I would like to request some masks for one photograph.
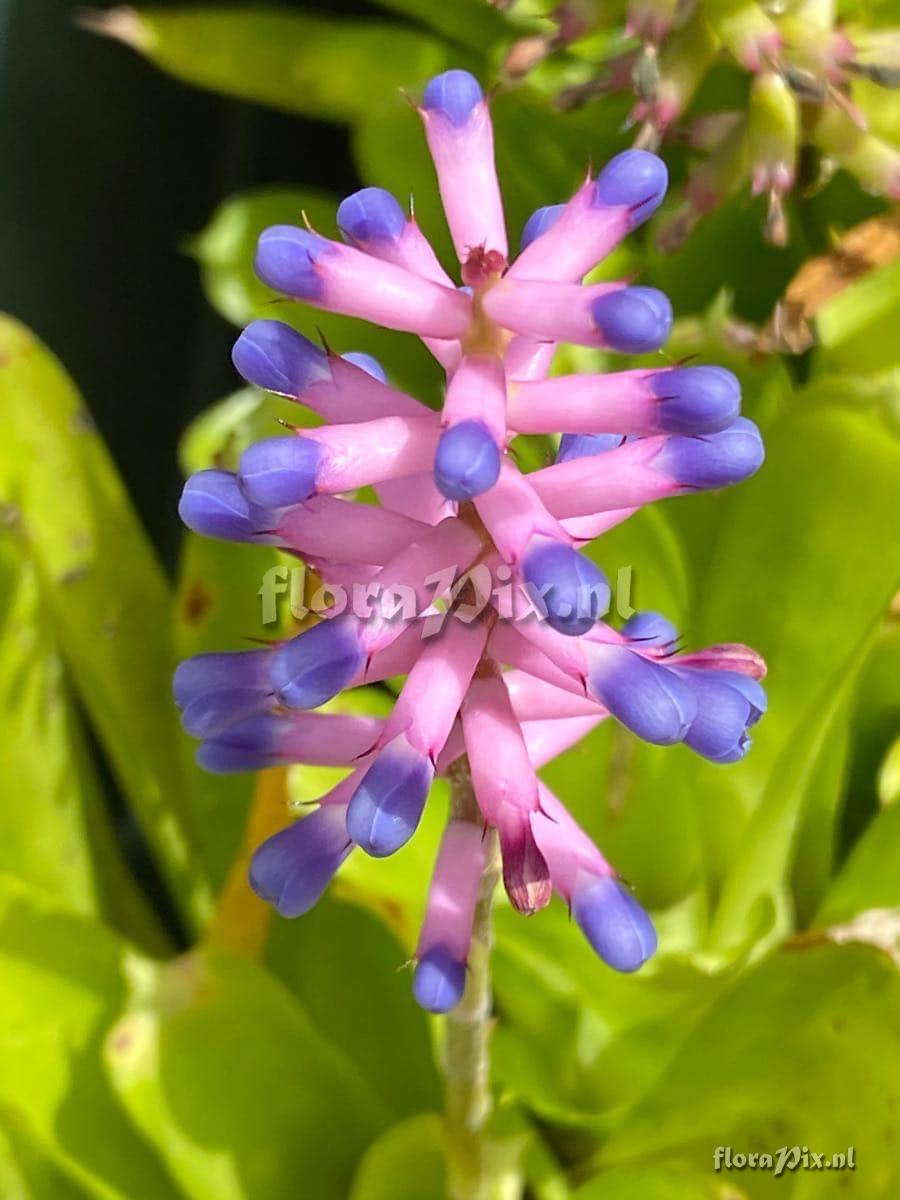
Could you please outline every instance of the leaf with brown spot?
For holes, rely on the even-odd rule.
[[[828,253],[808,260],[790,282],[782,299],[778,302],[771,318],[758,337],[756,349],[766,354],[779,352],[802,353],[816,343],[815,317],[826,303],[869,272],[900,258],[900,211],[893,211],[868,220],[849,230]]]

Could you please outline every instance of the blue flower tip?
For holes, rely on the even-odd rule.
[[[454,69],[445,72],[431,79],[424,90],[422,106],[425,110],[440,112],[457,128],[463,127],[468,121],[473,110],[484,98],[481,86],[471,73],[460,69]]]
[[[193,474],[186,482],[178,506],[179,515],[184,524],[194,532],[211,537],[235,541],[251,540],[256,529],[253,508],[241,489],[234,474],[222,470],[210,469]]]
[[[195,761],[205,771],[211,774],[238,774],[256,771],[269,764],[261,754],[245,747],[233,746],[216,738],[201,742],[195,753]]]
[[[352,681],[362,667],[365,657],[353,622],[338,617],[322,621],[299,634],[273,653],[270,672],[271,685],[280,703],[287,707],[304,710],[318,707],[332,699]]]
[[[441,436],[435,456],[434,475],[438,488],[447,499],[458,501],[469,500],[489,490],[498,480],[501,464],[500,449],[487,427],[477,419],[461,422],[445,431]]]
[[[570,546],[561,543],[544,542],[527,553],[522,564],[523,577],[530,589],[539,611],[545,610],[548,622],[554,630],[569,636],[579,636],[588,631],[608,610],[611,595],[608,583],[602,571],[590,560]]]
[[[678,632],[675,626],[659,613],[648,611],[636,612],[622,627],[622,632],[629,640],[645,644],[663,647],[672,645],[678,641]]]
[[[654,461],[654,467],[662,470],[683,488],[709,489],[727,486],[743,481],[759,470],[765,458],[765,450],[759,428],[749,419],[741,417],[731,423],[726,429],[704,436],[671,436]]]
[[[385,369],[375,357],[365,352],[347,352],[342,357],[345,361],[359,368],[381,383],[388,383],[388,378]]]
[[[527,220],[521,236],[520,249],[524,250],[535,240],[550,229],[557,221],[566,207],[563,203],[538,208]]]
[[[639,969],[653,954],[657,947],[657,935],[649,916],[627,888],[611,876],[597,878],[577,888],[571,902],[573,915],[595,951],[606,964],[619,972],[631,973]]]
[[[420,959],[416,967],[413,983],[414,996],[420,1007],[433,1014],[446,1014],[456,1007],[462,998],[465,986],[465,964],[455,959],[444,947],[436,946],[425,953]]]
[[[562,436],[555,460],[557,463],[564,462],[608,452],[621,446],[624,440],[622,434],[577,434],[567,433]]]
[[[352,242],[363,243],[374,241],[396,241],[402,234],[406,225],[406,215],[396,198],[384,188],[366,187],[343,199],[337,210],[337,224],[343,234]]]
[[[629,206],[629,223],[632,229],[647,219],[661,204],[665,196],[668,184],[668,173],[665,163],[657,155],[641,149],[631,149],[618,154],[606,165],[597,178],[595,196],[595,203],[606,206]]]
[[[684,739],[697,713],[697,702],[693,688],[680,674],[625,647],[603,647],[592,668],[589,683],[592,693],[627,728],[644,740],[656,745],[672,745]]]
[[[696,752],[711,761],[719,763],[734,763],[744,757],[750,748],[751,740],[747,731],[760,720],[766,710],[767,702],[765,691],[757,681],[738,672],[688,668],[678,672],[694,691],[698,709],[685,738],[686,744]]]
[[[265,439],[250,446],[241,457],[238,474],[241,488],[251,502],[269,508],[279,508],[301,503],[313,495],[316,485],[316,476],[321,454],[321,446],[313,440],[299,435]]]
[[[322,281],[316,268],[317,262],[329,248],[327,240],[312,232],[295,226],[279,225],[268,228],[260,235],[255,258],[255,270],[259,278],[272,289],[297,298],[311,300],[321,296]]]
[[[317,379],[327,377],[327,360],[324,352],[291,327],[279,321],[267,319],[253,321],[241,334],[232,348],[232,361],[239,374],[250,383],[270,392],[296,398],[299,392]]]
[[[342,806],[324,805],[319,809],[269,838],[258,848],[251,861],[249,872],[249,884],[260,898],[274,905],[282,916],[292,918],[306,913],[317,903],[351,848],[344,827]]]
[[[713,366],[698,366],[677,368],[661,372],[651,379],[651,388],[659,400],[659,426],[662,431],[671,433],[700,434],[716,432],[726,429],[740,416],[741,390],[739,381],[733,373],[724,368]]]
[[[408,842],[418,826],[434,774],[432,762],[403,742],[388,745],[374,760],[351,799],[347,813],[347,833],[352,840],[371,856],[380,858],[390,856]]]
[[[200,698],[216,694],[242,693],[253,692],[264,695],[268,690],[268,666],[271,653],[267,648],[249,651],[208,653],[192,656],[178,664],[173,677],[173,693],[177,706],[183,709]]]
[[[615,351],[631,354],[647,353],[659,349],[665,342],[671,330],[673,319],[671,304],[663,293],[651,287],[628,287],[599,296],[591,305],[593,319],[606,344]]]
[[[193,737],[205,739],[222,735],[227,730],[248,717],[264,711],[269,703],[268,693],[258,689],[243,689],[239,685],[196,696],[184,706],[181,714],[183,729]]]

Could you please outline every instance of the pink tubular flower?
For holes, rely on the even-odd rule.
[[[420,336],[447,373],[445,404],[440,415],[390,385],[376,362],[363,355],[336,357],[277,321],[255,321],[237,339],[233,362],[248,382],[313,408],[328,424],[267,439],[245,450],[236,472],[205,470],[188,479],[179,508],[186,525],[208,536],[277,546],[306,560],[345,599],[293,638],[261,649],[191,658],[175,674],[175,696],[186,729],[201,740],[199,759],[211,771],[236,771],[294,762],[345,766],[350,774],[309,814],[262,845],[252,862],[251,883],[287,917],[307,911],[352,850],[387,857],[414,836],[434,778],[468,765],[481,819],[451,819],[438,856],[417,952],[414,995],[429,1012],[447,1012],[462,996],[477,896],[486,860],[485,829],[497,830],[507,893],[517,910],[533,913],[558,892],[602,960],[621,972],[637,970],[656,947],[651,919],[538,775],[539,769],[603,721],[614,720],[654,745],[682,742],[711,762],[732,763],[748,752],[749,730],[764,713],[763,662],[747,646],[721,645],[683,654],[675,628],[657,613],[637,613],[619,630],[604,622],[611,594],[604,573],[580,548],[651,501],[740,482],[764,459],[759,430],[740,414],[740,385],[731,373],[717,366],[663,367],[548,378],[555,346],[565,340],[631,354],[661,348],[673,316],[666,296],[651,288],[614,283],[584,286],[583,277],[662,202],[668,176],[660,158],[638,149],[620,154],[566,203],[537,210],[522,234],[522,252],[510,263],[488,103],[472,75],[452,70],[427,84],[420,110],[464,284],[455,285],[414,220],[382,189],[364,188],[339,205],[342,244],[305,229],[280,226],[262,233],[256,263],[260,278],[288,297]],[[312,711],[351,688],[398,675],[407,677],[388,719]],[[555,464],[524,474],[508,452],[513,435],[563,433]],[[351,493],[372,486],[380,502],[364,503]]]
[[[464,989],[466,964],[471,940],[473,920],[480,882],[486,859],[483,832],[471,822],[451,820],[446,827],[435,866],[417,949],[418,962],[414,982],[415,997],[426,1010],[437,1013],[449,1011],[460,1001]]]

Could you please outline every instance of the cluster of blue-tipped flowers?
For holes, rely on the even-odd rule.
[[[652,744],[683,743],[713,762],[732,763],[747,753],[750,729],[765,710],[762,661],[750,648],[733,644],[680,653],[677,631],[657,613],[639,613],[619,630],[604,621],[611,597],[605,576],[581,548],[652,500],[741,482],[764,460],[759,431],[740,415],[739,381],[721,367],[658,365],[614,373],[549,376],[554,351],[561,341],[631,354],[657,351],[668,338],[673,313],[662,292],[625,283],[583,284],[583,277],[662,202],[668,178],[662,160],[638,149],[621,153],[565,203],[541,209],[526,224],[518,256],[510,263],[487,102],[472,75],[451,70],[427,85],[419,108],[460,267],[461,283],[453,282],[412,217],[386,191],[367,187],[344,200],[337,213],[341,242],[301,227],[278,226],[262,232],[255,261],[258,276],[282,296],[420,336],[447,374],[444,406],[438,413],[391,385],[373,359],[320,348],[278,320],[255,320],[236,341],[234,363],[246,381],[310,407],[323,423],[262,441],[246,450],[236,471],[204,470],[187,480],[179,511],[190,529],[217,538],[277,545],[306,561],[335,592],[361,587],[374,603],[363,612],[337,605],[289,640],[242,652],[196,656],[179,666],[174,687],[186,730],[201,740],[198,759],[210,771],[238,771],[299,762],[345,767],[346,776],[311,811],[260,846],[251,865],[251,885],[288,917],[308,911],[351,852],[389,857],[414,835],[434,780],[467,761],[480,813],[478,821],[451,818],[441,843],[416,954],[415,995],[429,1011],[447,1012],[462,996],[488,826],[498,832],[506,891],[516,909],[533,913],[561,894],[597,954],[617,971],[635,971],[657,947],[652,921],[537,771],[604,720],[613,719]],[[405,676],[390,716],[384,719],[321,708],[345,690]],[[555,463],[525,474],[508,451],[513,435],[562,433]],[[378,504],[354,498],[360,488],[374,488]]]

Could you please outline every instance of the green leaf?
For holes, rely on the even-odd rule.
[[[736,1189],[732,1177],[726,1181],[703,1179],[678,1167],[668,1166],[664,1168],[650,1167],[622,1167],[603,1172],[573,1193],[573,1200],[745,1200],[747,1192]]]
[[[320,1031],[353,1060],[354,1065],[380,1099],[385,1116],[392,1114],[398,1118],[440,1106],[440,1094],[424,1012],[413,1002],[411,969],[403,970],[408,955],[372,913],[327,896],[312,911],[296,921],[275,920],[267,947],[266,961],[301,1002]]]
[[[519,1097],[545,1119],[594,1134],[614,1127],[622,1111],[648,1090],[727,981],[727,973],[709,977],[677,953],[665,952],[676,939],[661,928],[662,951],[635,977],[617,974],[599,960],[562,904],[555,903],[527,922],[505,905],[498,910],[495,981],[498,1009],[503,1016],[495,1035],[496,1069],[505,1091]]]
[[[7,1200],[85,1200],[93,1194],[66,1174],[64,1169],[29,1138],[27,1131],[17,1126],[3,1114],[0,1114],[0,1194]]]
[[[825,872],[818,871],[813,894],[804,896],[804,909],[808,915],[824,887],[822,877],[830,865],[844,737],[849,716],[849,700],[855,674],[827,678],[808,715],[774,765],[768,787],[750,817],[733,865],[725,880],[710,932],[710,948],[725,953],[738,954],[764,938],[776,939],[788,932],[795,921],[787,910],[791,855],[796,846],[811,804],[816,804],[817,834],[824,846]],[[803,849],[805,856],[812,854],[808,844]],[[810,858],[802,860],[810,871]]]
[[[776,1178],[772,1171],[715,1174],[712,1153],[717,1146],[776,1153],[779,1147],[796,1144],[828,1154],[856,1147],[857,1170],[796,1172],[793,1195],[818,1198],[889,1196],[897,1192],[897,1161],[883,1112],[900,1101],[895,1011],[900,997],[900,975],[888,955],[870,946],[814,943],[783,949],[739,976],[711,1007],[650,1092],[634,1108],[600,1151],[599,1167],[649,1163],[692,1170],[705,1180],[751,1187],[754,1200],[782,1195],[790,1177]],[[852,1103],[848,1103],[847,1080],[866,1079],[865,1087],[854,1090]]]
[[[253,263],[258,235],[271,224],[302,223],[304,212],[313,227],[326,236],[336,236],[335,217],[338,199],[313,189],[261,189],[230,198],[218,208],[205,230],[189,246],[200,265],[204,292],[217,311],[235,325],[244,325],[256,317],[276,318],[290,323],[316,343],[322,334],[337,353],[362,349],[374,354],[384,365],[394,383],[414,391],[420,399],[437,398],[440,370],[415,336],[382,329],[362,321],[314,310],[310,306],[281,301],[254,276]],[[415,125],[415,117],[404,104],[402,111],[409,121],[408,135],[422,137]],[[409,194],[408,185],[397,193],[402,200]],[[295,404],[292,410],[295,414],[301,411]]]
[[[17,515],[29,553],[37,567],[55,635],[78,695],[167,879],[186,912],[199,922],[208,910],[208,895],[190,837],[185,779],[178,756],[177,728],[170,690],[173,655],[169,628],[170,594],[160,568],[109,457],[73,385],[53,356],[20,324],[6,317],[0,318],[0,407],[6,432],[0,454],[0,495]]]
[[[375,7],[405,15],[429,27],[448,40],[476,53],[480,56],[485,54],[495,42],[509,37],[510,29],[501,13],[481,0],[454,0],[453,4],[436,4],[429,0],[372,0]]]
[[[187,1196],[203,1200],[295,1199],[300,1185],[305,1200],[329,1200],[347,1193],[354,1166],[369,1142],[384,1128],[386,1114],[349,1059],[322,1036],[284,987],[265,971],[243,959],[210,950],[198,950],[165,965],[132,958],[127,964],[133,990],[126,1011],[106,1039],[105,1058],[111,1082],[134,1124],[167,1165]]]
[[[851,919],[863,910],[900,907],[900,874],[896,868],[900,857],[900,804],[894,803],[877,814],[858,841],[825,898],[815,921],[816,926],[830,925]]]
[[[120,928],[154,951],[167,945],[147,903],[131,877],[116,844],[106,804],[87,746],[81,720],[73,703],[34,563],[26,557],[25,548],[12,528],[0,540],[0,593],[4,618],[0,634],[0,732],[5,748],[0,772],[4,792],[16,800],[4,806],[0,820],[0,868],[59,898],[84,915],[105,914]]]
[[[422,1113],[391,1128],[373,1143],[364,1156],[355,1176],[348,1200],[442,1200],[445,1196],[444,1176],[443,1127],[440,1116],[432,1113]]]
[[[900,300],[900,262],[891,262],[867,274],[832,297],[816,313],[816,329],[820,343],[829,349],[840,345],[885,316],[892,316],[895,320]]]
[[[288,112],[336,122],[352,122],[401,88],[416,88],[447,65],[447,50],[436,40],[419,31],[389,22],[344,20],[280,11],[274,8],[185,6],[181,8],[115,9],[108,13],[90,14],[84,22],[89,28],[124,41],[168,73],[202,88],[262,103]]]
[[[814,388],[770,427],[767,436],[768,461],[759,475],[734,493],[719,534],[698,617],[702,642],[738,639],[756,647],[768,661],[769,713],[754,732],[754,747],[746,761],[724,772],[705,764],[693,783],[708,837],[707,868],[712,878],[735,874],[726,887],[746,905],[749,896],[736,881],[759,851],[753,826],[746,823],[771,780],[780,799],[766,800],[770,811],[781,811],[779,841],[767,849],[786,866],[803,802],[803,788],[786,795],[785,771],[809,778],[814,765],[803,756],[826,749],[823,738],[842,689],[856,675],[897,584],[897,526],[890,515],[900,503],[900,440],[888,434],[872,413],[824,400],[818,403]],[[716,814],[723,817],[718,828],[707,822]],[[840,736],[839,727],[832,725],[828,736]],[[848,706],[839,719],[848,720]]]
[[[839,851],[842,858],[878,811],[879,801],[889,803],[893,797],[880,791],[885,759],[900,727],[900,624],[891,621],[881,629],[862,669],[856,692],[850,726],[850,749],[845,790],[846,802],[842,823],[842,836]]]
[[[59,904],[5,876],[0,877],[0,1056],[5,1067],[0,1075],[0,1108],[5,1123],[89,1194],[102,1200],[172,1200],[181,1193],[120,1111],[100,1066],[101,1040],[124,999],[121,976],[122,944],[102,927],[61,908]]]
[[[87,916],[99,910],[98,886],[87,833],[88,809],[102,810],[103,801],[65,685],[63,667],[42,607],[34,565],[25,558],[22,547],[7,534],[0,543],[3,613],[0,666],[0,727],[4,744],[2,768],[3,792],[16,800],[3,806],[0,829],[0,868],[60,898]]]
[[[893,742],[881,766],[878,778],[878,796],[881,803],[885,805],[894,805],[900,798],[900,735]]]
[[[842,819],[849,747],[851,740],[850,720],[839,708],[832,735],[826,736],[820,752],[814,755],[813,771],[810,775],[799,826],[794,837],[795,846],[790,875],[790,890],[793,902],[796,926],[801,929],[807,927],[829,886],[838,860],[840,829]],[[827,700],[822,716],[823,728],[827,723],[827,711],[830,707]],[[790,775],[790,764],[786,764],[785,774]]]

